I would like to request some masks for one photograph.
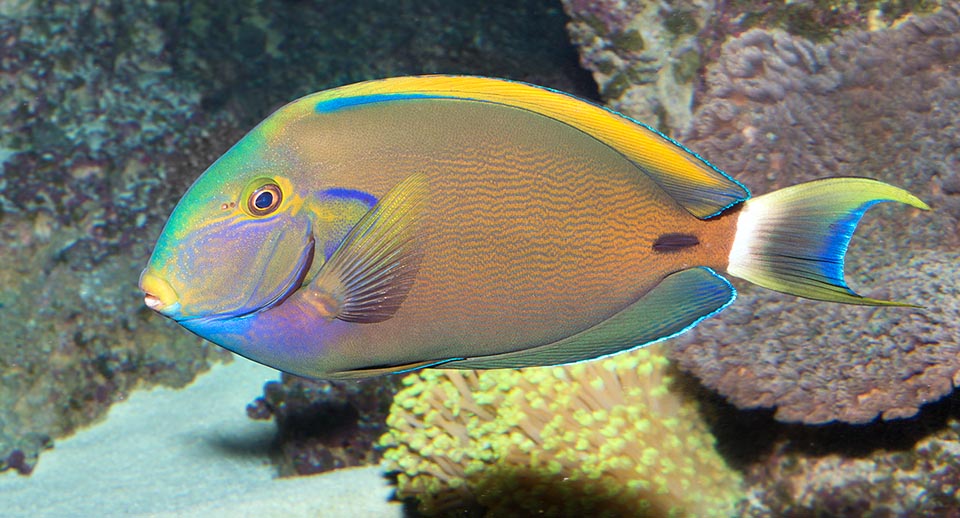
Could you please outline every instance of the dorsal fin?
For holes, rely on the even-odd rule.
[[[621,153],[652,179],[688,211],[698,218],[709,218],[750,197],[749,191],[741,184],[677,142],[644,124],[611,110],[555,90],[513,81],[480,77],[435,75],[391,78],[354,84],[313,94],[294,102],[285,109],[310,110],[315,113],[330,113],[349,108],[382,102],[445,98],[494,103],[526,110],[560,121],[586,133]]]

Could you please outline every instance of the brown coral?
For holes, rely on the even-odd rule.
[[[957,168],[956,144],[960,137],[960,10],[954,5],[926,18],[913,18],[892,29],[851,34],[823,46],[782,32],[753,30],[726,44],[719,63],[710,70],[708,91],[685,143],[760,193],[814,178],[835,175],[869,176],[907,187],[934,206],[931,214],[901,214],[884,207],[873,209],[857,232],[848,257],[847,277],[866,295],[906,300],[926,307],[919,309],[877,309],[826,306],[743,286],[738,302],[688,335],[674,341],[673,357],[683,366],[740,407],[774,406],[779,420],[817,423],[838,420],[859,424],[881,416],[887,419],[913,415],[921,405],[947,394],[960,379],[960,289],[958,280],[960,201],[952,184]]]

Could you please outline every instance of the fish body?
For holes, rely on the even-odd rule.
[[[781,291],[837,302],[883,304],[854,294],[842,281],[842,254],[859,218],[872,203],[891,200],[926,207],[908,192],[867,179],[840,179],[756,198],[742,185],[674,141],[626,117],[559,92],[509,81],[475,77],[427,76],[371,81],[311,95],[284,106],[255,128],[208,169],[185,194],[166,225],[140,282],[148,305],[202,337],[256,361],[313,379],[360,377],[430,366],[484,368],[560,364],[616,353],[680,333],[734,301],[735,291],[723,274],[730,273]],[[788,244],[764,237],[795,216],[781,206],[810,211],[815,220]],[[805,263],[770,268],[764,254],[780,257],[793,246],[812,248]],[[833,191],[855,191],[834,201],[814,201]]]

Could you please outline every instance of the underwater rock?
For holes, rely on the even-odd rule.
[[[775,407],[777,420],[822,423],[834,420],[856,423],[912,416],[924,404],[946,395],[960,382],[960,279],[958,275],[960,203],[953,185],[958,163],[956,148],[960,130],[960,8],[949,4],[933,15],[910,18],[891,29],[847,34],[831,43],[818,44],[780,31],[751,30],[726,44],[718,62],[710,68],[703,103],[682,142],[760,193],[820,177],[841,175],[873,177],[909,189],[934,207],[930,213],[896,216],[886,207],[873,208],[859,228],[848,253],[847,278],[863,295],[911,302],[923,308],[883,308],[841,307],[800,300],[743,286],[738,300],[719,317],[705,321],[692,332],[673,341],[671,357],[740,408]]]
[[[35,225],[14,216],[6,216],[0,230],[0,276],[0,318],[0,372],[0,469],[15,469],[23,475],[31,472],[39,451],[52,445],[51,438],[65,435],[104,414],[108,406],[147,380],[174,386],[184,386],[213,359],[227,357],[189,334],[170,332],[164,325],[137,308],[139,296],[134,285],[113,280],[136,276],[136,267],[126,256],[108,256],[93,270],[52,258],[66,232],[53,231],[49,242],[37,243]]]
[[[52,444],[51,438],[65,435],[103,415],[109,405],[145,382],[183,386],[213,360],[227,356],[151,317],[142,309],[135,279],[150,248],[142,237],[155,232],[180,186],[168,183],[167,172],[178,167],[197,167],[211,156],[188,156],[204,139],[193,113],[200,96],[177,85],[165,60],[163,33],[144,16],[117,4],[108,10],[101,1],[4,3],[0,26],[0,204],[0,377],[0,468],[29,474],[40,450]]]
[[[688,125],[692,117],[692,101],[703,52],[698,35],[715,10],[715,0],[682,0],[673,2],[569,0],[562,0],[565,10],[571,19],[568,28],[571,39],[578,47],[584,67],[591,71],[600,89],[601,97],[610,106],[669,134]]]
[[[960,504],[956,491],[960,481],[960,425],[956,395],[930,406],[918,419],[878,422],[866,426],[837,424],[820,427],[785,426],[771,446],[771,450],[762,460],[746,468],[744,476],[749,485],[749,498],[741,502],[736,516],[756,518],[823,516],[906,517],[921,516],[956,517]]]
[[[314,3],[268,0],[123,3],[88,0],[0,3],[0,323],[0,468],[29,473],[42,447],[102,415],[110,404],[143,383],[185,384],[210,363],[228,356],[146,310],[135,284],[159,230],[181,193],[211,163],[269,111],[302,94],[344,82],[394,74],[469,71],[524,79],[592,96],[589,78],[576,67],[576,54],[565,37],[563,12],[549,0],[470,3],[365,1]]]
[[[740,0],[733,2],[710,0],[677,0],[669,2],[652,2],[641,0],[563,0],[564,9],[571,18],[568,28],[571,39],[578,47],[582,65],[592,72],[604,101],[614,108],[673,136],[687,129],[693,118],[702,84],[702,75],[708,64],[715,62],[725,41],[753,28],[780,29],[790,34],[815,41],[825,41],[849,30],[877,29],[890,26],[911,12],[934,12],[945,1],[903,2],[897,0],[830,2],[771,2],[767,0]]]
[[[398,470],[398,497],[419,499],[419,511],[427,515],[476,516],[731,516],[734,504],[743,496],[739,474],[726,464],[714,448],[715,441],[698,411],[698,405],[674,378],[659,345],[600,360],[558,367],[479,371],[425,370],[408,375],[390,411],[388,432],[381,440],[388,469]]]
[[[374,448],[379,438],[386,430],[386,418],[400,382],[400,376],[390,376],[347,382],[309,380],[284,373],[280,382],[272,381],[265,385],[263,395],[248,406],[247,413],[252,419],[275,419],[279,432],[278,440],[279,451],[273,456],[280,476],[309,475],[344,467],[377,464],[381,456],[380,451]]]

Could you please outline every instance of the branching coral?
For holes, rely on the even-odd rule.
[[[480,505],[492,516],[540,514],[546,516],[729,516],[739,496],[740,478],[715,451],[714,441],[691,399],[674,390],[667,360],[655,346],[601,360],[562,367],[470,372],[429,370],[411,374],[403,380],[405,387],[397,396],[387,423],[390,430],[381,440],[389,465],[398,471],[398,497],[417,497],[425,514],[441,514],[465,505]]]

